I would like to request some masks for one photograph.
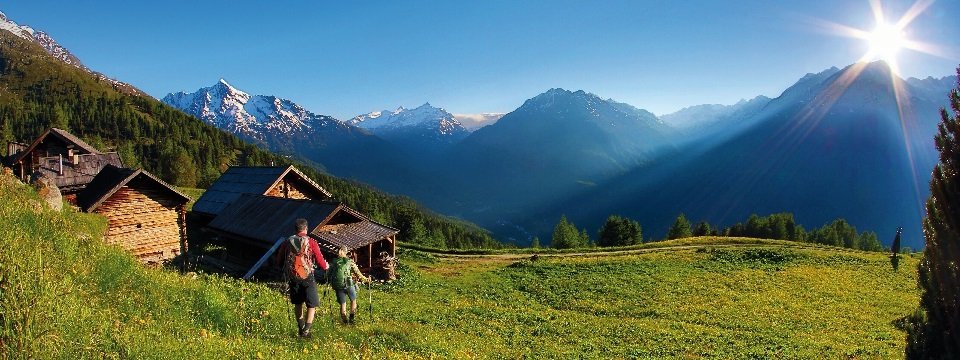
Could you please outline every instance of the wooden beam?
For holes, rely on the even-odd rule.
[[[267,251],[243,277],[244,280],[249,280],[253,275],[270,257],[278,248],[283,241],[287,239],[286,237],[279,237],[275,242],[271,248]]]

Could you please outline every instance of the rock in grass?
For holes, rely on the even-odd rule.
[[[50,208],[56,211],[61,211],[63,204],[62,196],[60,191],[53,179],[38,172],[32,175],[31,183],[37,191],[39,196],[47,203]]]

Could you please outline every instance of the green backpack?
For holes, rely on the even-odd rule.
[[[330,285],[337,290],[343,290],[348,288],[352,283],[350,259],[346,258],[336,258],[334,261],[328,273]]]

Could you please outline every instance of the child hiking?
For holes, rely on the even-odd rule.
[[[340,306],[340,315],[343,323],[353,323],[357,311],[357,286],[353,276],[354,275],[362,282],[369,283],[370,279],[366,277],[360,272],[358,267],[351,259],[346,256],[348,252],[346,248],[340,248],[338,252],[338,258],[334,260],[329,272],[327,272],[330,285],[335,291],[337,300]],[[348,318],[346,307],[346,302],[348,298],[351,302],[350,314]]]
[[[278,262],[283,260],[282,267],[283,277],[288,283],[290,301],[295,307],[295,316],[300,336],[305,338],[309,337],[319,299],[317,284],[314,274],[316,266],[326,271],[328,265],[324,259],[316,241],[307,234],[308,225],[307,220],[300,218],[295,221],[296,235],[291,236],[281,244],[277,257]],[[302,307],[306,303],[306,312]]]

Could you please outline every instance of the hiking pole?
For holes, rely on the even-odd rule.
[[[373,319],[373,315],[372,294],[372,280],[371,278],[368,282],[368,288],[369,308],[369,315],[372,321]]]
[[[299,314],[297,314],[295,308],[295,306],[292,302],[288,305],[291,310],[291,314],[293,314],[293,316],[294,320],[298,327],[298,334],[299,336],[300,327],[299,318]],[[291,288],[290,283],[286,283],[285,288],[287,293],[290,294]]]

